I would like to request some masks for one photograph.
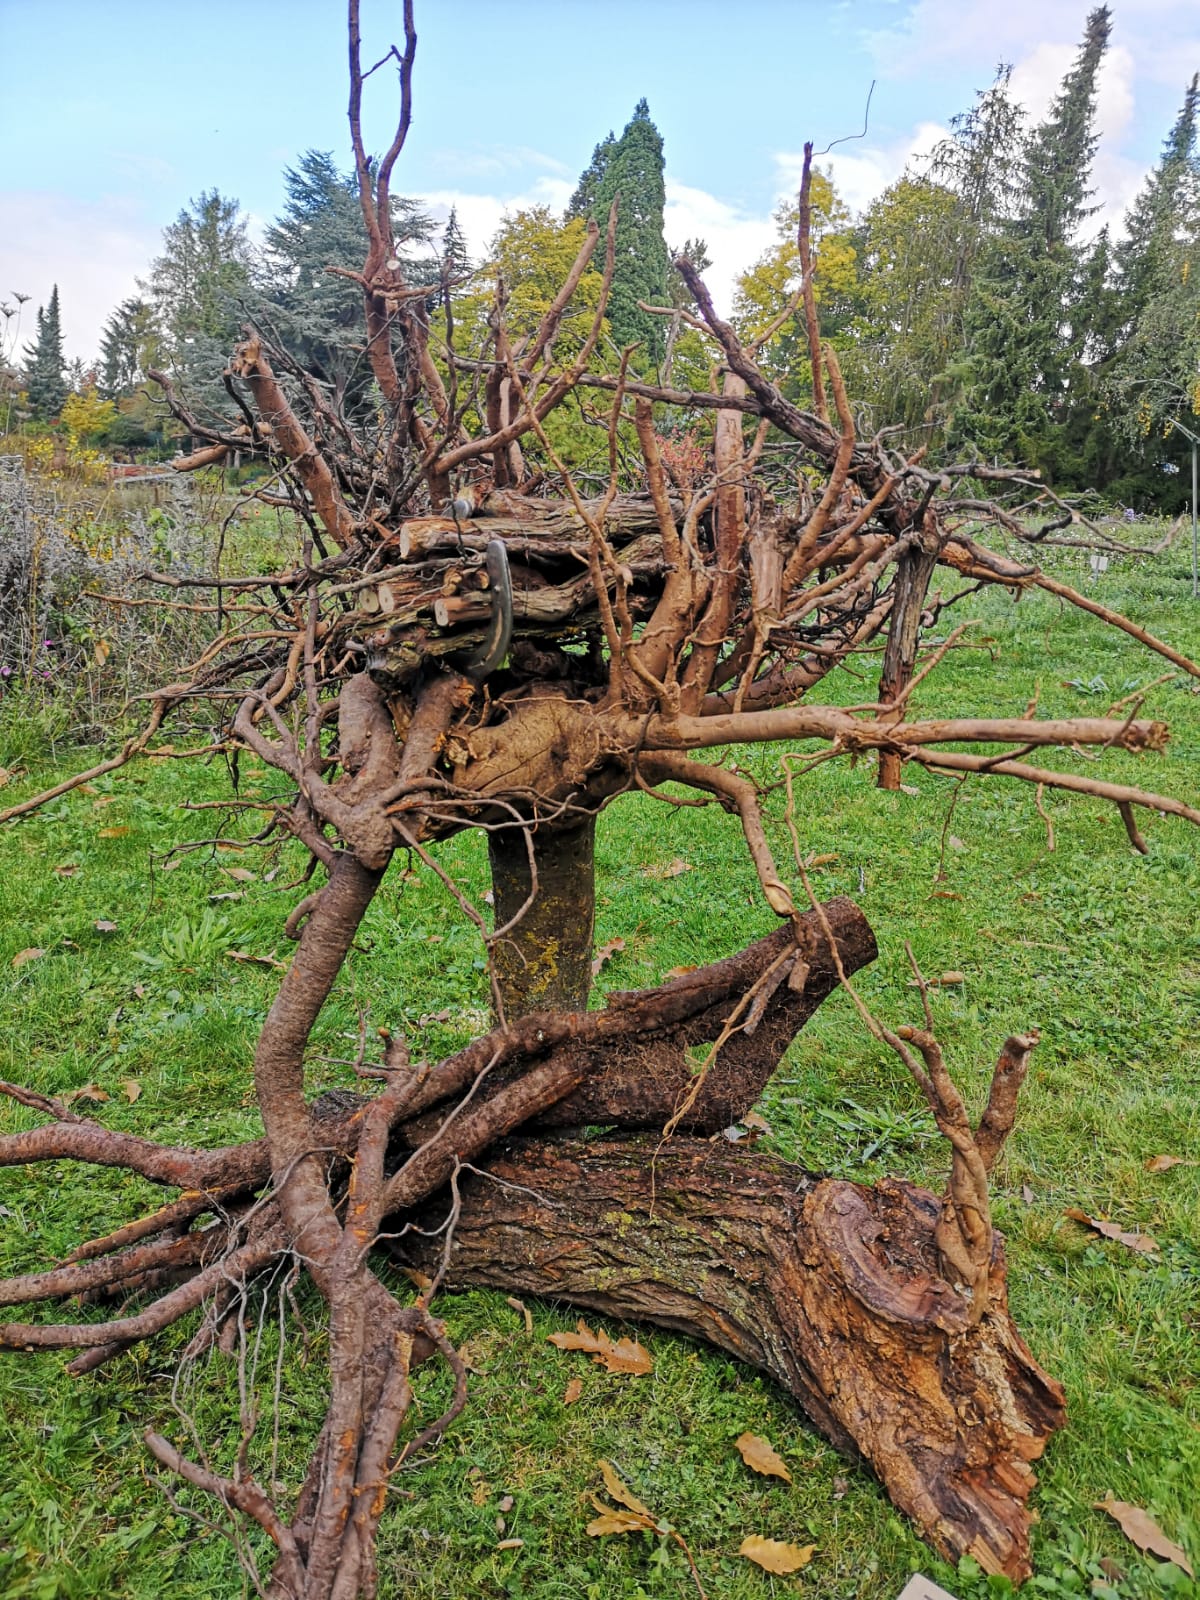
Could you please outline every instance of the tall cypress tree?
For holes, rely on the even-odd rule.
[[[68,392],[66,381],[58,288],[54,285],[48,308],[38,308],[35,339],[26,347],[25,384],[31,409],[37,417],[46,420],[59,416]]]
[[[1094,125],[1097,77],[1112,27],[1107,5],[1090,12],[1080,52],[1045,118],[1027,137],[1020,162],[1016,213],[1002,225],[979,260],[965,314],[969,383],[955,426],[957,436],[987,454],[1015,456],[1037,465],[1052,466],[1054,429],[1070,409],[1072,384],[1078,384],[1090,330],[1083,324],[1088,307],[1087,259],[1078,239],[1081,223],[1091,214],[1089,180],[1097,139]]]
[[[644,356],[656,365],[662,359],[665,336],[663,320],[638,310],[639,300],[660,305],[670,304],[669,258],[663,234],[665,199],[663,139],[652,120],[646,99],[641,99],[619,140],[611,135],[597,146],[567,209],[568,217],[592,215],[603,227],[614,197],[619,197],[614,277],[608,312],[614,340],[620,347],[638,341]]]

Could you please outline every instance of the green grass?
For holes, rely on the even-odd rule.
[[[1113,809],[1052,794],[1054,854],[1029,789],[997,778],[958,784],[909,768],[910,795],[876,791],[869,763],[820,766],[798,790],[804,850],[838,857],[813,873],[821,894],[852,893],[876,927],[882,956],[860,981],[869,1005],[893,1024],[918,1020],[902,940],[929,974],[961,970],[966,982],[935,995],[936,1025],[959,1083],[977,1108],[1005,1033],[1042,1028],[1016,1131],[996,1176],[995,1217],[1008,1238],[1012,1308],[1035,1353],[1067,1386],[1070,1421],[1039,1468],[1034,1590],[1051,1595],[1198,1596],[1181,1572],[1140,1555],[1091,1504],[1107,1493],[1146,1506],[1200,1564],[1200,1165],[1147,1173],[1150,1155],[1200,1155],[1200,835],[1172,819],[1148,819],[1149,857],[1133,855]],[[400,1477],[380,1538],[384,1597],[674,1597],[694,1593],[679,1550],[644,1537],[592,1541],[585,1534],[598,1457],[611,1458],[635,1492],[688,1538],[712,1600],[788,1594],[889,1600],[918,1567],[966,1599],[1004,1592],[1004,1585],[940,1566],[865,1471],[841,1463],[789,1401],[751,1371],[683,1340],[648,1331],[654,1375],[622,1380],[545,1343],[575,1313],[534,1306],[534,1338],[501,1295],[448,1296],[439,1308],[477,1370],[470,1407],[434,1455]],[[97,1083],[113,1098],[89,1109],[111,1124],[163,1139],[212,1144],[257,1133],[249,1059],[278,974],[230,960],[227,950],[283,954],[282,918],[299,897],[295,849],[270,856],[203,847],[164,872],[163,851],[213,830],[214,812],[178,809],[224,793],[225,774],[163,761],[104,780],[0,836],[6,918],[0,936],[0,1073],[50,1093]],[[151,1424],[182,1438],[170,1381],[186,1330],[90,1378],[66,1380],[60,1359],[8,1356],[0,1365],[0,1594],[9,1597],[212,1597],[244,1592],[230,1544],[177,1512],[150,1475],[140,1433]],[[629,796],[601,819],[597,943],[624,938],[599,990],[652,983],[668,968],[721,956],[770,928],[734,819]],[[835,995],[798,1039],[764,1102],[773,1149],[806,1165],[869,1181],[889,1171],[938,1185],[947,1163],[914,1087]],[[352,1055],[359,1006],[436,1057],[482,1026],[487,1000],[480,944],[435,881],[396,862],[318,1031],[314,1053]],[[1162,663],[1125,638],[1044,598],[972,597],[976,644],[945,662],[915,709],[1020,714],[1036,692],[1042,715],[1094,714],[1158,676]],[[0,1271],[34,1270],[151,1199],[148,1186],[121,1174],[66,1165],[0,1174]],[[1151,690],[1146,712],[1169,719],[1174,737],[1164,757],[1105,756],[1105,773],[1195,801],[1200,791],[1200,685],[1182,674]],[[1182,556],[1132,572],[1109,571],[1094,592],[1195,656],[1200,654],[1200,606],[1191,603]],[[311,1344],[289,1347],[276,1477],[293,1490],[321,1413],[322,1336],[317,1306],[304,1300]],[[218,1360],[193,1373],[182,1396],[220,1462],[236,1447],[236,1375]],[[767,1577],[734,1554],[748,1532],[817,1543],[818,1555],[797,1582]],[[1153,1233],[1162,1252],[1148,1260],[1090,1235],[1063,1216],[1068,1205]],[[752,1477],[731,1444],[746,1429],[767,1435],[793,1467],[792,1486]],[[482,843],[459,838],[441,856],[476,897],[485,889]],[[871,698],[871,667],[828,686],[843,704]],[[445,1377],[430,1371],[418,1384],[421,1414],[437,1414]],[[740,752],[745,768],[770,779],[779,751]],[[770,827],[781,865],[791,859],[776,794]],[[313,1086],[353,1082],[348,1068],[314,1065]],[[695,869],[667,880],[648,873],[678,856]],[[29,1126],[31,1115],[5,1101],[0,1126]],[[573,1375],[584,1380],[582,1401],[565,1409],[561,1393]],[[30,766],[5,799],[48,776]],[[250,786],[271,793],[274,777],[247,768]],[[13,970],[11,957],[29,946],[46,953]],[[275,1333],[267,1327],[261,1360],[269,1370]],[[524,1539],[520,1550],[496,1552],[500,1536]]]

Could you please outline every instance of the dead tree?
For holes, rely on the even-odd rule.
[[[369,249],[358,280],[379,410],[369,433],[259,328],[248,327],[226,373],[237,424],[197,416],[162,374],[167,403],[201,446],[181,471],[242,453],[270,466],[258,497],[290,506],[310,533],[299,568],[212,583],[217,625],[202,658],[155,694],[149,724],[104,763],[0,814],[8,822],[91,777],[151,753],[177,707],[216,706],[215,748],[253,754],[287,782],[265,830],[303,844],[317,885],[287,920],[297,945],[257,1044],[253,1070],[263,1136],[226,1150],[180,1149],[126,1136],[15,1084],[4,1090],[47,1120],[0,1141],[0,1164],[71,1160],[126,1168],[169,1191],[161,1210],[121,1222],[49,1270],[0,1284],[5,1305],[121,1302],[116,1315],[0,1325],[0,1348],[75,1350],[70,1370],[87,1373],[190,1315],[189,1356],[233,1339],[255,1276],[283,1261],[308,1274],[325,1304],[330,1336],[328,1411],[304,1486],[288,1508],[240,1462],[227,1477],[155,1434],[147,1445],[163,1466],[258,1525],[277,1551],[269,1592],[305,1600],[375,1593],[374,1538],[390,1473],[446,1430],[467,1400],[467,1373],[431,1303],[442,1284],[490,1282],[688,1330],[769,1371],[837,1445],[861,1454],[935,1547],[1018,1579],[1028,1573],[1030,1463],[1063,1418],[1062,1392],[1026,1350],[1006,1308],[1003,1246],[990,1224],[986,1174],[1011,1126],[1032,1037],[1005,1045],[982,1123],[972,1130],[928,1022],[918,1031],[871,1026],[905,1059],[951,1145],[951,1177],[941,1198],[896,1182],[865,1190],[700,1141],[748,1112],[814,1006],[875,955],[872,933],[852,903],[811,900],[791,791],[815,761],[874,753],[889,784],[905,763],[1063,789],[1114,803],[1139,849],[1135,807],[1200,822],[1181,800],[1029,760],[1050,747],[1161,751],[1168,729],[1125,704],[1098,718],[916,717],[912,698],[960,636],[931,637],[959,582],[1046,589],[1087,607],[1196,677],[1200,668],[1133,624],[979,541],[985,521],[1036,539],[996,495],[1029,493],[1027,476],[971,463],[928,464],[859,435],[835,358],[818,340],[809,275],[789,314],[804,313],[817,396],[828,387],[837,424],[788,400],[680,259],[718,374],[709,392],[656,384],[629,349],[609,372],[598,355],[614,261],[615,213],[598,221],[537,329],[511,337],[499,284],[485,349],[458,348],[450,263],[435,282],[407,283],[392,238],[390,185],[410,121],[416,36],[407,0],[395,138],[376,162],[364,148],[357,0],[349,0],[350,130]],[[715,965],[587,1010],[596,817],[633,791],[722,808],[735,817],[776,931]],[[396,852],[413,852],[444,879],[486,947],[495,1027],[441,1063],[412,1063],[399,1037],[361,1069],[377,1093],[309,1098],[307,1042]],[[806,742],[806,757],[786,763],[795,872],[774,861],[756,783],[704,752],[766,741]],[[600,401],[609,472],[602,493],[585,495],[545,425],[571,393]],[[438,861],[439,842],[468,827],[488,833],[495,917],[472,905]],[[713,422],[709,469],[699,482],[671,481],[659,425],[679,412]],[[881,640],[885,670],[876,702],[847,709],[819,702],[825,674]],[[411,1373],[427,1358],[450,1366],[455,1392],[445,1416],[420,1430],[411,1425]],[[602,264],[600,299],[577,352],[558,356],[561,321],[594,257]],[[381,1232],[431,1274],[428,1287],[404,1304],[374,1270]],[[159,603],[209,580],[146,574]],[[596,1219],[610,1204],[635,1220],[617,1239],[598,1237]],[[467,1182],[463,1166],[487,1164],[520,1190]],[[593,1123],[614,1130],[602,1142],[564,1143],[560,1131]],[[648,1148],[658,1196],[672,1200],[648,1234]],[[597,1273],[599,1246],[622,1270]],[[743,1266],[727,1270],[731,1235]]]

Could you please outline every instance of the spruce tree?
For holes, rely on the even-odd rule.
[[[1197,121],[1200,110],[1200,79],[1193,77],[1158,164],[1133,202],[1126,220],[1126,234],[1116,250],[1116,302],[1121,310],[1111,355],[1104,368],[1105,418],[1123,449],[1122,492],[1127,499],[1151,496],[1163,504],[1160,457],[1174,416],[1194,428],[1200,415],[1200,156]]]
[[[130,395],[142,379],[146,365],[154,362],[147,357],[152,355],[156,337],[152,310],[147,302],[137,297],[130,297],[116,307],[105,323],[100,342],[100,367],[98,389],[102,397],[115,400]]]
[[[440,252],[443,264],[448,270],[452,278],[460,277],[470,271],[470,260],[465,236],[458,221],[456,208],[452,207],[442,236]]]
[[[1080,51],[1044,121],[1028,134],[1019,162],[1015,213],[1003,223],[978,261],[964,317],[968,376],[954,434],[983,453],[1019,458],[1033,465],[1052,466],[1054,428],[1068,413],[1088,342],[1085,256],[1078,238],[1081,223],[1091,214],[1089,180],[1097,139],[1094,123],[1097,77],[1112,27],[1107,5],[1090,12]]]
[[[642,359],[656,365],[662,360],[665,338],[664,320],[638,310],[639,300],[663,306],[670,303],[669,257],[663,235],[665,197],[663,139],[652,120],[646,99],[640,100],[620,139],[610,136],[598,145],[569,205],[567,216],[592,216],[604,227],[613,199],[619,195],[615,271],[608,313],[614,341],[619,347],[639,342]]]
[[[1197,118],[1200,107],[1200,74],[1193,76],[1158,163],[1131,206],[1125,220],[1125,235],[1115,251],[1118,284],[1127,330],[1131,330],[1151,299],[1170,282],[1180,234],[1197,199]]]
[[[48,308],[38,308],[36,320],[37,331],[34,339],[26,348],[24,378],[30,406],[35,416],[43,420],[55,419],[60,413],[68,392],[66,381],[58,287],[54,285]]]

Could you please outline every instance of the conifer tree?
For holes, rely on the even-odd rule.
[[[663,320],[638,310],[638,301],[664,305],[670,303],[669,257],[663,235],[665,199],[663,141],[643,97],[619,140],[610,135],[597,146],[567,209],[567,217],[592,216],[603,226],[614,198],[619,195],[615,269],[609,313],[613,339],[620,347],[638,341],[643,358],[657,365],[662,359],[665,339]]]
[[[35,339],[26,347],[25,385],[32,411],[39,419],[48,420],[58,416],[68,393],[66,382],[58,287],[54,285],[48,307],[37,310]]]
[[[452,207],[442,236],[440,253],[443,263],[447,266],[452,277],[459,277],[470,270],[470,258],[465,236],[458,221],[456,208]]]
[[[355,281],[329,271],[330,266],[358,272],[369,244],[354,175],[341,173],[331,153],[310,149],[284,175],[286,198],[282,212],[265,234],[263,258],[256,272],[251,304],[302,365],[330,387],[332,399],[355,413],[366,403],[372,378],[361,352],[362,291]],[[413,275],[437,276],[432,262],[412,260],[412,251],[429,246],[432,225],[414,201],[395,197],[392,202],[392,227],[396,244]]]
[[[1200,112],[1200,77],[1193,76],[1158,163],[1130,208],[1126,221],[1126,235],[1116,250],[1116,301],[1121,311],[1110,360],[1106,363],[1104,389],[1112,425],[1119,438],[1140,452],[1145,441],[1169,432],[1171,416],[1194,421],[1200,414],[1200,155],[1197,138],[1197,117]]]
[[[139,287],[152,308],[165,342],[164,356],[172,372],[194,400],[214,409],[229,408],[220,377],[243,316],[251,266],[251,250],[247,235],[247,222],[236,199],[224,197],[215,188],[190,201],[163,233],[163,250]]]
[[[146,301],[138,297],[131,297],[118,304],[107,320],[101,335],[98,390],[102,397],[114,400],[131,394],[141,380],[147,364],[152,364],[156,334],[152,309]]]
[[[1003,222],[979,260],[964,316],[968,380],[953,432],[986,455],[999,454],[1046,466],[1052,453],[1051,430],[1067,411],[1090,331],[1083,325],[1085,258],[1079,242],[1079,227],[1091,212],[1089,180],[1097,139],[1094,125],[1097,77],[1112,27],[1107,5],[1090,12],[1081,49],[1044,121],[1029,133],[1018,165],[1015,214]]]

